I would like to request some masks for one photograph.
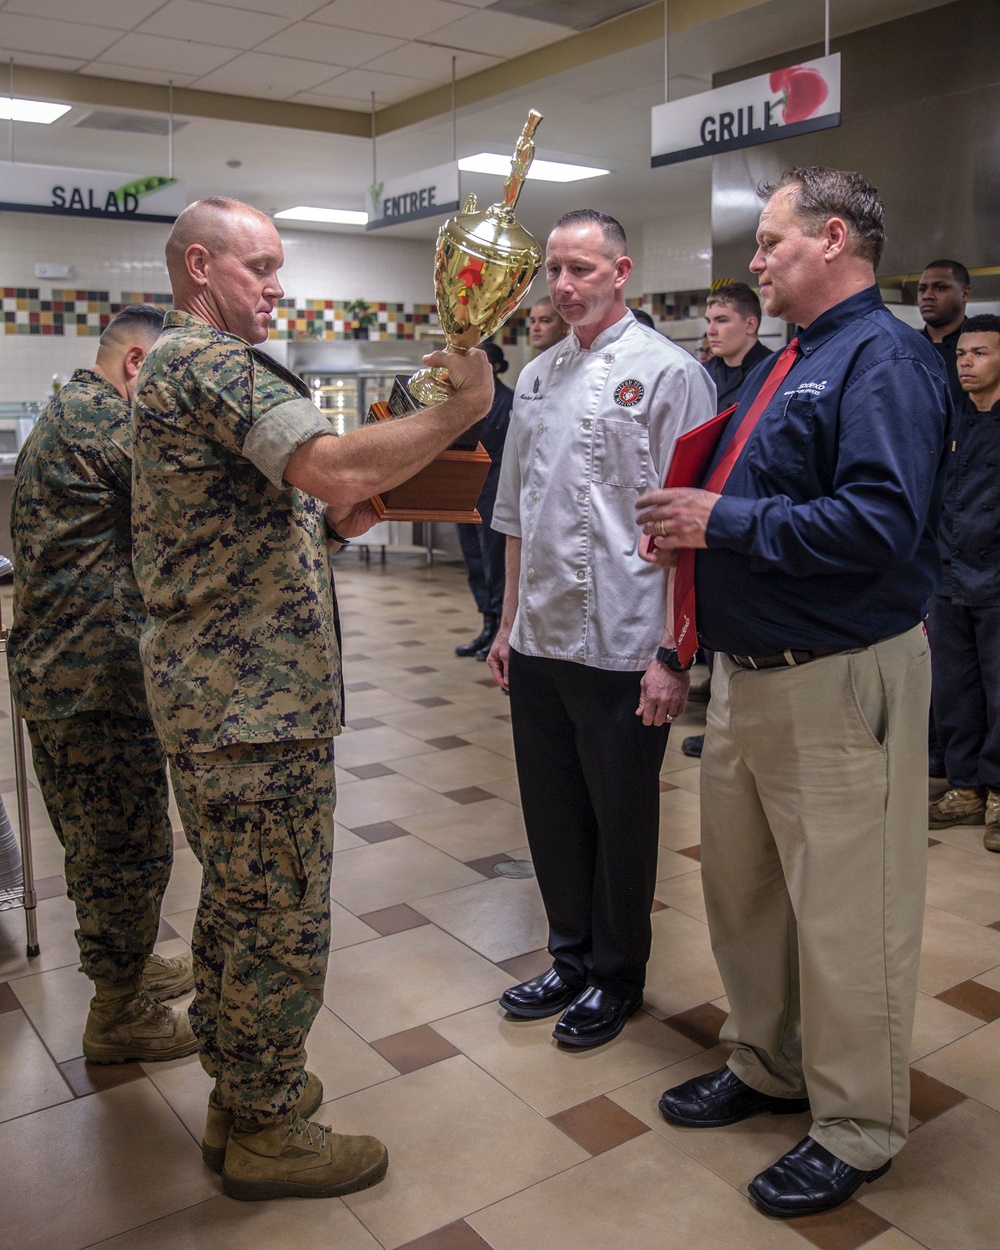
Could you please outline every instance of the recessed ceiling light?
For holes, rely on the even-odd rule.
[[[0,120],[10,120],[50,124],[69,111],[71,106],[57,103],[0,96]]]
[[[321,222],[335,224],[365,225],[368,220],[368,214],[364,212],[347,210],[302,206],[298,206],[275,213],[275,218],[280,219]]]
[[[556,182],[571,182],[607,175],[611,172],[606,169],[535,159],[527,174],[528,179],[533,179]],[[500,175],[504,177],[510,172],[511,157],[485,152],[458,160],[458,166],[461,171]]]

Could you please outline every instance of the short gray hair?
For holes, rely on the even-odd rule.
[[[761,183],[758,189],[758,196],[766,202],[777,192],[789,187],[796,191],[795,210],[812,235],[818,234],[830,218],[839,217],[846,223],[855,254],[868,261],[877,269],[885,243],[884,210],[876,188],[869,184],[860,173],[817,166],[789,168],[776,182]]]

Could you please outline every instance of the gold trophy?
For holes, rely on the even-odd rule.
[[[541,264],[543,255],[537,241],[515,220],[514,209],[534,155],[533,135],[543,116],[532,110],[517,142],[502,200],[477,213],[475,195],[469,195],[462,213],[445,221],[438,234],[434,275],[437,309],[448,352],[463,354],[494,334],[519,306]],[[414,477],[371,501],[381,519],[476,522],[482,520],[475,506],[491,462],[479,442],[475,426]],[[392,419],[444,401],[452,392],[446,369],[422,369],[408,379],[397,376],[389,402],[372,404],[367,421]]]

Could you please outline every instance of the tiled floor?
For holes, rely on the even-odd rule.
[[[726,1004],[708,941],[700,883],[697,764],[679,753],[680,738],[698,728],[699,708],[675,728],[663,770],[661,856],[646,1005],[614,1043],[591,1052],[564,1053],[551,1040],[552,1021],[514,1023],[495,1004],[503,988],[546,967],[545,928],[534,882],[494,876],[496,862],[526,857],[505,701],[482,664],[452,654],[478,627],[460,570],[397,555],[387,567],[360,565],[349,551],[337,563],[345,630],[349,730],[339,741],[333,944],[325,1001],[309,1042],[310,1065],[322,1078],[328,1099],[317,1118],[343,1131],[375,1131],[388,1143],[392,1164],[386,1183],[342,1201],[239,1204],[224,1197],[198,1152],[209,1083],[196,1061],[103,1068],[86,1065],[79,1045],[90,989],[78,969],[59,851],[36,788],[31,795],[42,954],[25,959],[23,912],[0,914],[0,1242],[17,1250],[68,1250],[99,1245],[123,1250],[196,1249],[393,1250],[601,1250],[614,1243],[633,1250],[753,1250],[760,1248],[995,1250],[1000,1222],[1000,858],[983,852],[979,829],[940,830],[932,845],[925,948],[913,1050],[914,1133],[889,1175],[835,1214],[781,1224],[755,1213],[744,1196],[747,1181],[805,1133],[808,1119],[763,1117],[719,1131],[686,1131],[666,1125],[655,1109],[661,1089],[724,1061],[717,1039]],[[190,936],[200,871],[180,835],[158,950],[176,954]],[[10,724],[0,728],[0,792],[14,811]]]

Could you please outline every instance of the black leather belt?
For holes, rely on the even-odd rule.
[[[806,650],[798,649],[790,649],[775,655],[760,657],[742,656],[729,654],[729,658],[742,669],[755,670],[802,665],[816,659],[832,655],[845,650],[845,648],[836,646],[822,646]]]

